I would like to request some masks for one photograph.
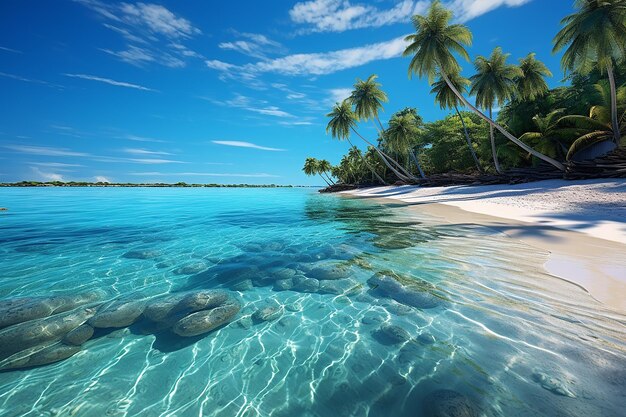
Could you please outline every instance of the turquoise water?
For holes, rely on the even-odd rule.
[[[10,209],[0,213],[0,300],[29,296],[73,295],[99,289],[110,299],[121,296],[143,298],[184,291],[222,288],[231,291],[243,306],[233,322],[202,337],[188,339],[167,337],[129,327],[95,335],[72,357],[46,366],[0,372],[0,416],[431,416],[623,416],[626,402],[626,317],[604,307],[579,287],[546,274],[542,268],[548,254],[487,229],[469,224],[448,224],[413,209],[295,189],[224,189],[0,188],[0,206]],[[318,287],[280,290],[274,282],[277,276],[320,277],[319,271],[335,267],[344,275],[337,281],[319,280]],[[381,273],[419,290],[418,298],[394,297],[371,277]],[[276,314],[267,321],[251,320],[251,314],[270,306]]]

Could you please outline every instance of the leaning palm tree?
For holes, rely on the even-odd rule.
[[[333,137],[339,139],[339,140],[346,139],[350,145],[351,149],[354,146],[350,140],[350,132],[353,132],[369,145],[375,148],[381,159],[390,169],[395,172],[386,159],[384,154],[370,142],[361,135],[360,135],[356,129],[356,116],[352,109],[349,100],[344,100],[343,102],[335,104],[331,112],[326,115],[330,120],[327,125],[326,132],[330,132]],[[381,183],[386,185],[386,183],[373,169],[370,164],[365,161],[366,164]]]
[[[519,60],[519,68],[521,72],[515,80],[518,98],[524,101],[532,101],[545,95],[549,90],[548,86],[545,80],[546,77],[552,77],[551,71],[546,67],[544,63],[535,58],[536,53],[529,53],[526,57]]]
[[[304,166],[302,170],[307,176],[319,175],[326,183],[329,187],[331,185],[321,174],[319,171],[319,161],[315,158],[309,157],[307,158],[306,158]]]
[[[390,148],[397,153],[407,153],[411,158],[415,164],[422,178],[426,178],[426,177],[417,158],[412,150],[414,140],[417,135],[419,130],[415,118],[412,114],[408,113],[403,115],[392,117],[389,123],[389,127],[385,133],[386,133],[387,142]]]
[[[479,172],[483,172],[477,156],[473,147],[465,121],[459,110],[460,101],[452,89],[448,86],[447,82],[440,77],[437,81],[432,84],[431,94],[435,94],[435,101],[439,104],[441,109],[454,109],[461,121],[468,148]],[[463,77],[458,73],[452,73],[448,75],[449,82],[460,92],[465,93],[470,82],[467,78]]]
[[[434,0],[425,16],[415,15],[411,19],[417,33],[408,36],[404,39],[411,42],[402,55],[407,56],[414,55],[409,65],[409,78],[414,73],[421,77],[427,76],[431,83],[438,72],[466,107],[467,107],[500,132],[508,139],[532,154],[561,170],[565,169],[562,164],[532,149],[484,114],[469,102],[450,82],[448,74],[460,72],[460,67],[453,54],[456,53],[469,62],[469,56],[465,48],[472,43],[472,35],[468,28],[461,24],[449,24],[453,14],[442,6],[439,0]]]
[[[610,106],[613,137],[614,144],[619,144],[621,139],[621,130],[619,124],[617,96],[617,89],[614,76],[614,66],[623,63],[626,59],[626,0],[576,0],[577,12],[566,17],[561,22],[563,28],[555,35],[553,52],[557,52],[565,48],[566,49],[561,61],[561,65],[566,72],[575,71],[583,75],[589,73],[594,67],[606,72],[610,83],[611,102]]]
[[[330,177],[328,173],[332,171],[332,166],[328,160],[322,159],[324,160],[318,160],[318,164],[317,167],[320,174],[324,174],[329,181],[333,184],[334,184],[334,180]]]
[[[377,75],[371,74],[365,81],[358,79],[350,96],[348,99],[354,107],[354,111],[357,118],[364,121],[371,120],[379,123],[377,129],[381,138],[384,136],[384,129],[379,117],[379,113],[383,108],[383,103],[388,101],[387,95],[382,91],[380,83],[376,82]],[[415,179],[404,167],[388,155],[384,155],[395,168],[390,168],[400,179],[407,180]]]
[[[505,63],[510,54],[503,54],[501,47],[496,47],[488,58],[481,56],[477,57],[475,61],[475,68],[477,73],[470,78],[472,85],[470,92],[471,95],[475,95],[477,106],[488,110],[489,118],[493,119],[492,113],[494,105],[502,106],[505,101],[512,99],[516,91],[515,80],[522,75],[520,70],[517,66]],[[497,172],[501,175],[502,171],[498,160],[493,125],[490,125],[490,137],[494,164]]]

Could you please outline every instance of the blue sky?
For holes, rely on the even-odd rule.
[[[427,122],[444,116],[432,100],[426,80],[407,79],[408,58],[400,57],[404,44],[401,36],[411,33],[410,16],[426,8],[428,1],[401,0],[221,1],[163,1],[138,3],[94,0],[58,1],[2,0],[0,8],[0,183],[27,180],[73,180],[131,182],[263,183],[317,185],[321,180],[304,176],[300,170],[307,155],[338,162],[348,143],[335,141],[325,134],[326,114],[334,102],[344,98],[357,77],[364,78],[375,72],[390,98],[383,115],[383,122],[394,112],[407,106],[416,107]],[[460,21],[468,24],[475,37],[470,56],[487,55],[499,45],[516,60],[532,51],[555,73],[549,85],[558,86],[563,78],[558,56],[551,55],[551,42],[562,17],[572,12],[572,0],[446,0]],[[363,125],[362,131],[374,140],[374,128]],[[472,63],[463,63],[464,73],[471,76]]]

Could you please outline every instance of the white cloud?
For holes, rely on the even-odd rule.
[[[36,180],[51,181],[65,181],[62,175],[58,173],[46,172],[41,171],[39,168],[35,167],[31,167],[33,173],[37,176]]]
[[[382,10],[368,3],[351,2],[350,0],[312,0],[296,3],[289,13],[293,22],[306,25],[304,32],[340,32],[348,30],[371,27],[380,27],[386,25],[409,21],[412,15],[423,13],[431,2],[426,0],[400,0],[391,8]],[[457,20],[462,22],[467,21],[502,6],[515,7],[528,3],[533,0],[447,0],[444,5],[454,11]]]
[[[296,54],[274,59],[260,61],[256,63],[239,66],[218,61],[220,65],[216,65],[214,60],[212,65],[206,64],[211,68],[222,71],[225,75],[235,77],[245,74],[252,78],[260,73],[276,73],[286,75],[324,75],[351,68],[361,66],[373,61],[400,57],[407,45],[403,36],[391,40],[358,47],[322,53]]]
[[[136,155],[172,155],[171,153],[160,151],[154,151],[145,149],[133,148],[124,148],[123,152]]]
[[[144,65],[148,63],[155,63],[174,68],[185,67],[187,58],[202,58],[201,55],[185,46],[182,42],[195,36],[200,35],[201,31],[188,20],[175,14],[161,5],[139,2],[134,4],[107,2],[96,0],[75,0],[94,11],[105,20],[103,26],[119,34],[128,42],[126,49],[114,50],[103,48],[101,50],[125,62],[135,65]]]
[[[111,183],[112,181],[108,178],[104,176],[95,176],[94,179],[97,182],[107,183]]]
[[[128,134],[121,137],[121,138],[139,142],[150,142],[161,143],[165,143],[166,141],[159,139],[158,139],[147,137],[140,136]]]
[[[293,115],[282,110],[275,106],[268,106],[270,107],[260,108],[246,107],[246,111],[247,110],[261,114],[266,115],[285,118],[294,117]]]
[[[34,162],[30,164],[44,167],[61,168],[83,167],[85,165],[75,164],[70,164],[54,162]]]
[[[378,27],[409,20],[412,15],[423,12],[430,2],[423,0],[418,1],[408,0],[402,0],[390,9],[381,10],[369,4],[352,3],[348,0],[313,0],[297,3],[289,12],[291,19],[296,23],[309,25],[308,31],[321,32],[339,32],[352,29],[371,27]]]
[[[232,69],[237,68],[237,66],[232,64],[217,60],[206,60],[205,63],[206,64],[208,68],[217,70],[222,71],[228,71]]]
[[[228,141],[214,140],[213,143],[220,145],[236,147],[250,148],[269,151],[285,151],[282,149],[260,146],[249,142],[237,141]]]
[[[285,48],[278,42],[274,41],[263,35],[252,33],[236,33],[237,35],[246,39],[219,43],[218,46],[221,49],[235,51],[250,56],[263,59],[269,54],[276,53],[285,53]]]
[[[110,79],[91,75],[81,74],[64,74],[65,76],[74,78],[78,78],[88,80],[96,81],[112,85],[117,86],[136,89],[146,91],[158,91],[156,90],[139,85],[126,82],[117,81]]]
[[[53,156],[61,156],[78,157],[91,156],[86,153],[72,151],[64,148],[42,147],[38,146],[20,145],[4,145],[4,149],[5,148],[12,150],[16,152],[21,153],[36,155]]]
[[[352,92],[352,88],[338,88],[334,89],[330,89],[329,92],[329,97],[330,95],[329,101],[328,99],[329,104],[334,105],[336,103],[340,103],[350,96]]]

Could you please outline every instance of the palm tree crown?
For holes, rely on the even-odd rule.
[[[519,67],[505,63],[510,54],[503,54],[501,47],[496,47],[489,58],[481,56],[477,57],[475,61],[476,74],[470,78],[472,83],[470,94],[475,95],[477,105],[485,109],[490,109],[496,104],[501,105],[506,101],[511,99],[516,92],[515,79],[522,75]]]
[[[386,93],[381,90],[381,84],[375,81],[378,76],[372,73],[365,81],[357,78],[357,82],[354,85],[354,90],[349,98],[350,102],[354,105],[356,117],[363,120],[368,120],[371,118],[377,118],[379,110],[383,108],[382,103],[389,101]]]
[[[516,86],[519,96],[523,100],[532,101],[546,94],[549,89],[544,77],[552,77],[551,71],[540,61],[535,58],[535,53],[531,53],[520,60],[519,68],[521,73],[516,79]]]
[[[335,104],[331,112],[326,115],[326,116],[331,118],[326,129],[326,133],[330,132],[333,137],[340,140],[349,138],[351,129],[353,129],[356,125],[356,117],[348,100],[344,100],[343,102]]]
[[[431,94],[435,94],[435,101],[439,104],[441,109],[451,109],[461,105],[459,98],[449,86],[447,82],[440,77],[437,81],[432,84]],[[458,73],[451,73],[447,75],[450,82],[461,94],[466,93],[467,88],[470,84],[469,80]]]
[[[472,34],[466,26],[459,24],[450,24],[453,13],[441,5],[440,0],[435,0],[425,16],[418,15],[412,16],[412,22],[416,32],[404,38],[411,44],[403,51],[403,56],[414,55],[409,65],[409,78],[414,73],[421,77],[427,76],[430,81],[434,80],[438,69],[447,73],[460,73],[460,66],[452,53],[456,53],[469,62],[469,56],[465,48],[472,44]]]
[[[303,169],[302,169],[305,174],[305,175],[310,176],[314,175],[318,173],[318,160],[315,158],[310,157],[306,158],[305,163]]]
[[[576,13],[566,16],[561,22],[563,28],[555,35],[553,52],[558,52],[565,48],[566,49],[561,61],[562,66],[565,71],[577,71],[583,74],[590,72],[596,65],[602,68],[607,68],[615,62],[622,62],[626,57],[626,9],[626,0],[577,0],[575,6],[579,9]]]

